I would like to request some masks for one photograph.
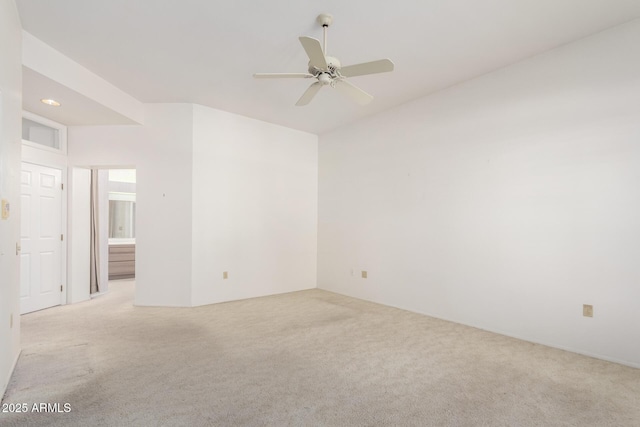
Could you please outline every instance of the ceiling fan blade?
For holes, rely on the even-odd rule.
[[[327,70],[328,66],[320,42],[316,39],[304,36],[298,37],[310,61],[310,64],[315,67],[322,70]]]
[[[352,65],[340,68],[340,73],[342,76],[349,77],[372,74],[388,72],[393,71],[394,67],[393,62],[388,59],[384,59],[380,60]]]
[[[373,100],[373,96],[365,92],[361,89],[345,80],[336,80],[335,87],[339,92],[352,99],[356,102],[361,105],[365,105],[369,103]]]
[[[306,73],[257,73],[253,74],[253,78],[307,78],[314,77],[312,74]]]
[[[323,86],[320,82],[316,82],[309,86],[309,87],[304,93],[298,101],[297,100],[296,106],[303,106],[308,104]]]

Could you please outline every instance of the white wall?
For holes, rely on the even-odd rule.
[[[68,228],[69,232],[68,247],[68,289],[67,293],[68,303],[76,303],[88,300],[90,296],[90,229],[91,225],[90,214],[91,170],[83,168],[71,168],[69,172],[69,184],[68,189],[70,209],[68,209]]]
[[[189,306],[312,288],[316,285],[317,239],[317,136],[204,107],[182,104],[154,104],[146,107],[145,126],[73,127],[68,128],[69,165],[90,167],[135,166],[137,170],[136,305]],[[222,281],[222,271],[228,271],[229,279]]]
[[[192,106],[188,104],[147,104],[145,108],[145,126],[111,126],[69,127],[68,132],[68,148],[69,164],[75,166],[110,168],[127,166],[137,169],[136,278],[135,303],[139,305],[186,306],[191,305],[191,252]]]
[[[640,21],[634,21],[361,121],[320,137],[319,149],[319,287],[538,342],[640,367],[640,190]],[[594,318],[582,317],[582,304],[594,304]],[[368,270],[369,279],[360,279],[360,270]]]
[[[10,202],[11,211],[9,219],[4,220],[0,219],[0,397],[4,393],[20,351],[19,259],[16,253],[16,244],[20,239],[20,196],[19,191],[20,183],[21,119],[21,27],[15,3],[11,0],[0,0],[0,65],[0,199],[6,199]]]
[[[317,237],[317,136],[237,115],[201,106],[194,106],[193,193],[193,281],[192,305],[199,305],[306,289],[316,288]],[[223,280],[223,271],[228,271],[228,279]]]

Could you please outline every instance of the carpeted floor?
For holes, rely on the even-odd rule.
[[[206,426],[321,426],[640,426],[640,370],[537,345],[429,317],[321,291],[313,290],[195,308],[161,308],[133,307],[133,281],[111,282],[109,294],[88,302],[36,312],[22,317],[23,351],[3,401],[3,410],[11,404],[26,404],[28,413],[0,413],[1,426],[147,426],[172,425]],[[31,412],[35,403],[59,403],[58,412]]]

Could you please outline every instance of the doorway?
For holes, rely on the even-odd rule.
[[[24,111],[22,121],[21,168],[20,176],[21,194],[21,237],[16,252],[20,254],[20,296],[21,314],[27,313],[67,303],[67,198],[65,188],[67,180],[66,126]]]
[[[110,227],[116,230],[120,227],[109,223],[110,199],[124,198],[133,196],[135,201],[135,182],[122,184],[122,178],[113,178],[125,169],[110,169],[118,166],[103,167],[80,166],[71,168],[70,232],[72,233],[70,259],[70,303],[85,301],[108,293],[112,282],[109,276],[110,264],[126,261],[120,254],[110,257],[110,247],[127,244],[135,246],[135,216],[131,216],[131,223],[123,225],[117,236],[110,237]],[[135,180],[135,170],[133,166],[125,166],[132,177],[129,181]],[[128,278],[133,279],[135,275],[135,257],[130,264],[133,270]],[[127,233],[132,233],[129,238],[122,237]],[[134,248],[131,255],[135,256]],[[109,193],[120,193],[115,195]],[[110,181],[110,171],[112,176]]]
[[[21,173],[21,228],[20,259],[21,271],[20,288],[21,314],[27,313],[63,304],[63,264],[62,187],[62,170],[50,167],[23,162]]]
[[[108,280],[135,279],[136,218],[136,169],[111,169],[106,171],[108,176],[107,186],[108,194]]]

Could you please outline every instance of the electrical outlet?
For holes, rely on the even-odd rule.
[[[583,316],[586,317],[593,317],[593,305],[583,304]]]
[[[367,271],[362,271],[361,273],[361,277],[365,279],[368,277]]]
[[[223,273],[223,279],[228,279],[228,273],[229,272],[225,271]]]

